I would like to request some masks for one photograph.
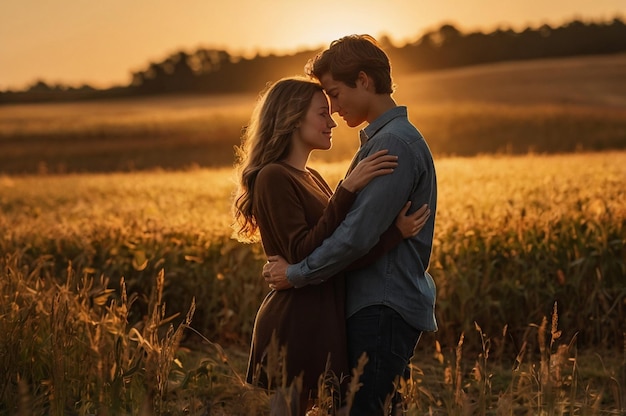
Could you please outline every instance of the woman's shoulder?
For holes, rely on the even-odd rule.
[[[323,176],[316,170],[312,168],[309,167],[307,168],[310,174],[316,181],[324,186],[324,188],[330,189],[330,188]]]
[[[257,184],[266,184],[270,186],[273,184],[283,183],[286,181],[291,181],[293,174],[288,168],[279,162],[276,162],[265,165],[259,172],[256,180]]]
[[[288,170],[283,164],[276,162],[270,163],[261,168],[258,174],[258,177],[268,177],[272,178],[278,176],[283,176],[288,174]]]

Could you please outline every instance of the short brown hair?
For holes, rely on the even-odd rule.
[[[352,88],[356,87],[356,80],[360,71],[364,72],[373,79],[377,94],[391,94],[393,90],[390,61],[387,55],[381,48],[373,37],[369,35],[348,35],[332,42],[330,47],[317,55],[306,64],[305,71],[308,76],[319,79],[329,72],[335,80],[340,81]]]

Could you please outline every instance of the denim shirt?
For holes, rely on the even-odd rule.
[[[422,135],[408,120],[406,107],[398,106],[386,112],[366,127],[361,133],[363,143],[356,157],[360,160],[379,150],[388,149],[390,154],[398,156],[398,165],[393,173],[375,178],[359,193],[349,213],[334,233],[306,258],[299,263],[289,266],[287,270],[288,281],[296,287],[318,283],[341,271],[352,262],[367,253],[377,242],[380,236],[394,221],[401,209],[408,200],[412,201],[411,212],[428,203],[431,213],[427,223],[417,236],[406,239],[371,265],[358,270],[347,272],[347,308],[346,313],[348,317],[364,307],[381,304],[394,308],[411,326],[423,331],[437,331],[437,325],[434,313],[436,290],[434,281],[427,271],[431,254],[437,204],[437,190],[435,169],[430,150]]]

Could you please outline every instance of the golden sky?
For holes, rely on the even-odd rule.
[[[313,48],[325,46],[334,39],[352,33],[386,34],[398,44],[418,39],[426,30],[438,29],[442,23],[451,23],[463,31],[491,31],[498,27],[520,29],[546,24],[558,25],[573,19],[604,21],[626,15],[626,0],[440,0],[428,2],[420,0],[323,0],[313,1],[279,0],[109,0],[2,0],[0,4],[0,90],[24,88],[39,79],[47,82],[78,86],[84,83],[99,87],[130,83],[131,72],[146,69],[150,61],[159,61],[179,50],[192,51],[200,47],[215,47],[228,49],[235,54],[253,54],[259,50],[276,52],[291,51],[302,47]]]

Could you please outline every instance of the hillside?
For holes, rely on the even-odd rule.
[[[536,105],[540,104],[594,107],[598,106],[619,109],[626,109],[626,53],[606,55],[493,63],[460,68],[439,70],[403,76],[397,79],[397,97],[413,102],[421,101],[433,103],[456,102],[471,102],[496,103],[511,105]]]
[[[411,118],[426,137],[435,155],[472,155],[484,153],[553,153],[589,150],[623,149],[626,145],[626,89],[622,74],[626,73],[626,54],[607,55],[499,63],[397,76],[395,97],[398,103],[408,105]],[[77,103],[4,104],[0,113],[0,173],[119,171],[151,169],[155,168],[182,169],[192,166],[231,166],[233,159],[233,146],[239,144],[241,129],[246,124],[257,94],[180,95],[88,101]],[[335,130],[332,151],[313,154],[316,160],[332,161],[349,158],[356,145],[355,133],[340,122]]]

